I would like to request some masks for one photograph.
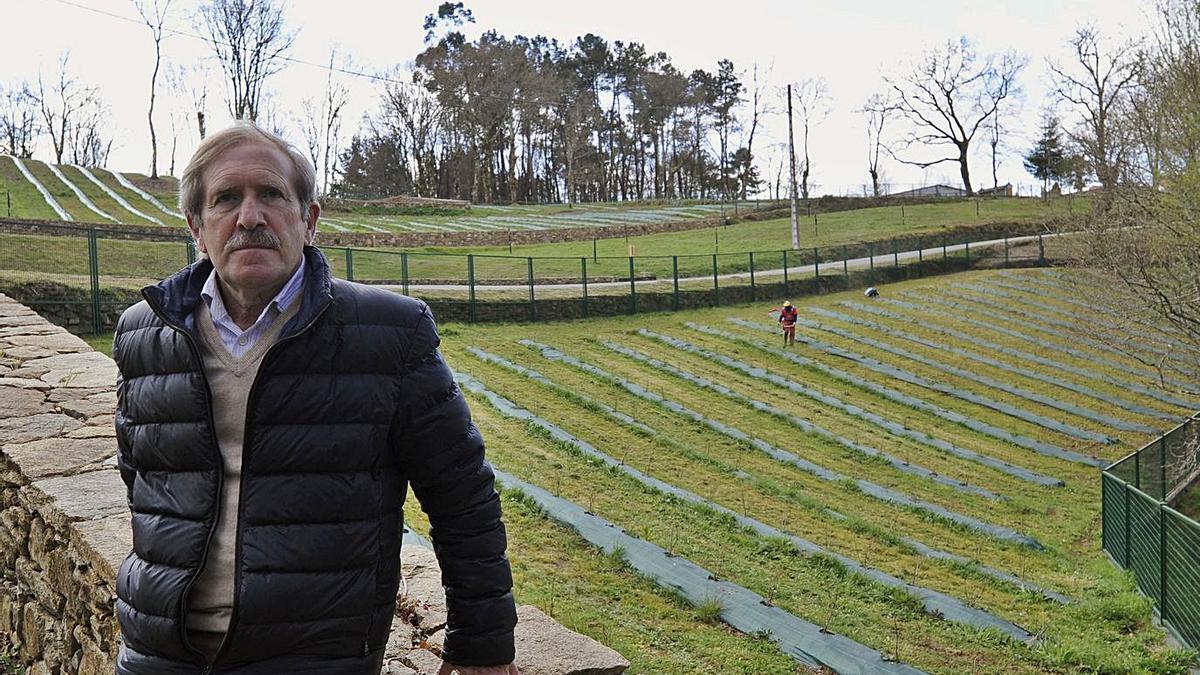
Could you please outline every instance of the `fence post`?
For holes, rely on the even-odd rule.
[[[754,262],[754,254],[752,251],[748,253],[751,294],[751,301],[756,301],[755,267]]]
[[[893,236],[892,240],[892,244],[894,260],[894,267],[898,267],[898,244],[897,240]]]
[[[1045,253],[1044,246],[1043,235],[1039,233],[1038,236],[1039,260],[1039,265],[1045,265]]]
[[[97,236],[95,228],[91,226],[88,230],[89,267],[93,332],[98,333],[102,332],[102,317],[100,301],[99,266],[99,257]]]
[[[944,233],[942,236],[943,259],[944,261],[948,258],[947,245],[946,236]]]
[[[529,311],[530,321],[536,321],[536,306],[534,286],[534,266],[532,257],[527,257],[527,273],[529,297]]]
[[[1004,250],[1005,260],[1004,265],[1008,269],[1010,260],[1009,255],[1009,241],[1007,235],[1004,238]]]
[[[1160,455],[1161,489],[1160,500],[1165,501],[1166,496],[1168,491],[1167,486],[1167,459],[1165,435],[1159,437]]]
[[[786,297],[789,293],[788,280],[788,250],[782,250],[783,270],[783,274],[784,294]]]
[[[678,255],[672,255],[673,277],[673,288],[672,305],[673,311],[678,311],[679,307],[679,284],[678,261]]]
[[[844,276],[846,277],[848,282],[849,273],[848,270],[848,250],[846,245],[842,245],[843,268]]]
[[[629,256],[629,269],[630,289],[631,293],[630,300],[630,314],[636,314],[637,310],[636,299],[635,272],[635,262],[633,256]]]
[[[923,255],[922,240],[919,235],[917,238],[918,266],[918,275],[923,277]]]
[[[408,255],[407,252],[401,252],[401,274],[402,290],[405,295],[409,295]]]
[[[1140,450],[1134,454],[1135,466],[1135,476],[1134,487],[1141,490],[1140,477],[1141,462],[1140,459]]]
[[[867,247],[868,245],[869,267],[869,280],[872,284],[874,281],[874,264],[873,243],[868,242]]]
[[[188,265],[195,264],[197,257],[197,252],[193,238],[186,238],[186,253]]]
[[[1131,519],[1129,510],[1130,504],[1130,498],[1129,496],[1131,488],[1128,483],[1124,483],[1123,497],[1124,501],[1124,546],[1122,566],[1128,570],[1130,557],[1130,523]]]
[[[1160,601],[1159,606],[1161,622],[1165,625],[1168,621],[1168,614],[1167,569],[1167,513],[1165,503],[1159,503],[1160,543]]]
[[[713,253],[712,256],[712,271],[714,286],[714,305],[719,307],[719,292],[718,271],[717,254]]]
[[[583,309],[583,318],[589,318],[589,306],[587,272],[587,263],[586,256],[580,256],[581,268],[582,291]]]
[[[966,264],[967,267],[970,267],[970,247],[969,249],[970,241],[968,240],[964,242],[965,246]]]
[[[469,253],[467,257],[468,289],[469,293],[468,304],[468,314],[470,323],[474,323],[476,319],[475,277],[474,268],[474,256]]]
[[[354,281],[353,268],[353,253],[351,248],[347,247],[344,249],[346,272],[346,277],[347,281]]]

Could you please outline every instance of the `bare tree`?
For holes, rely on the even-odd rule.
[[[54,151],[56,164],[61,164],[63,156],[72,137],[74,124],[78,115],[92,104],[97,95],[95,89],[81,85],[76,79],[69,75],[69,53],[64,53],[60,58],[57,77],[48,88],[39,73],[36,97],[46,131],[50,137]]]
[[[875,93],[868,98],[860,112],[867,116],[868,172],[871,178],[872,195],[876,197],[881,196],[880,173],[880,159],[883,146],[883,130],[888,119],[895,111],[895,107],[884,94]]]
[[[1128,146],[1122,139],[1116,123],[1118,109],[1124,96],[1136,86],[1138,73],[1137,43],[1125,42],[1111,46],[1104,45],[1095,27],[1086,26],[1078,29],[1070,41],[1075,58],[1070,67],[1052,62],[1048,64],[1056,79],[1056,93],[1059,98],[1073,105],[1082,114],[1082,125],[1075,131],[1068,130],[1068,135],[1082,149],[1090,168],[1107,192],[1112,190],[1120,176],[1121,166],[1127,159]]]
[[[154,110],[156,98],[156,85],[161,63],[161,45],[163,38],[163,28],[172,0],[132,0],[143,21],[150,30],[154,42],[155,58],[151,79],[150,88],[149,107],[147,117],[150,134],[151,146],[150,178],[158,179],[157,162],[157,138],[154,123]]]
[[[284,25],[284,5],[273,0],[212,0],[200,10],[208,40],[226,78],[228,110],[235,118],[257,120],[265,80],[283,68],[288,51],[294,43],[295,33],[286,31]]]
[[[811,161],[809,151],[809,143],[810,129],[824,121],[831,111],[827,82],[822,78],[810,78],[801,81],[795,85],[795,102],[803,130],[803,161],[799,186],[802,198],[808,199],[810,190],[809,179],[811,171]]]
[[[112,138],[107,138],[104,130],[105,122],[111,118],[111,112],[107,105],[101,100],[97,91],[93,89],[83,101],[67,131],[68,137],[67,142],[72,163],[82,166],[91,167],[104,166],[111,150]]]
[[[913,127],[894,147],[887,147],[889,154],[899,162],[924,168],[947,162],[958,163],[963,186],[968,195],[973,195],[969,166],[970,145],[981,127],[994,115],[1003,101],[1014,93],[1016,79],[1027,61],[1011,52],[979,58],[970,42],[964,37],[923,53],[906,74],[898,77],[885,76],[884,80],[893,94],[897,110]],[[950,146],[955,154],[930,160],[904,159],[896,153],[909,153],[914,146]]]
[[[21,82],[0,90],[0,147],[9,154],[24,158],[32,157],[34,146],[41,129],[38,121],[39,113],[37,98],[30,90],[28,83]]]

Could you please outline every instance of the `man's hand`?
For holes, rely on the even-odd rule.
[[[459,675],[519,675],[518,668],[512,663],[506,665],[494,666],[456,666],[450,663],[443,661],[437,675],[451,675],[455,673]]]

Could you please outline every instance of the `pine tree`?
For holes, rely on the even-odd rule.
[[[1049,192],[1051,181],[1058,181],[1069,172],[1068,158],[1063,145],[1059,120],[1052,114],[1047,114],[1043,117],[1041,136],[1028,154],[1024,158],[1024,165],[1027,171],[1043,181],[1043,196]]]

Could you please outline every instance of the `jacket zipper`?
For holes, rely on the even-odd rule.
[[[237,519],[235,525],[235,550],[233,587],[234,597],[230,619],[225,635],[209,667],[213,667],[221,658],[229,645],[239,617],[238,594],[241,579],[242,527],[242,515],[245,502],[242,496],[244,492],[247,458],[250,448],[249,439],[251,428],[249,422],[249,415],[252,410],[256,392],[263,372],[267,369],[271,357],[282,345],[295,339],[308,331],[324,314],[331,302],[327,300],[310,321],[294,333],[276,341],[266,352],[248,394],[247,403],[247,419],[243,435],[242,468],[239,477],[239,495]],[[295,300],[302,302],[302,297]]]
[[[217,461],[217,485],[215,499],[216,510],[213,521],[206,538],[203,556],[199,567],[186,583],[179,599],[179,629],[181,641],[185,648],[203,658],[204,654],[190,644],[186,636],[187,599],[191,589],[202,573],[207,563],[209,548],[219,520],[221,508],[220,494],[223,488],[224,463],[218,446],[213,448]],[[199,371],[205,390],[209,430],[215,440],[216,437],[215,420],[213,416],[211,387],[203,367],[202,357],[192,336],[182,327],[168,320],[155,305],[147,299],[149,305],[159,319],[182,336],[188,345],[193,357],[199,366]],[[212,669],[212,663],[206,663],[203,672],[208,674]]]
[[[206,656],[189,643],[186,633],[186,607],[188,594],[206,566],[211,542],[219,521],[221,506],[221,495],[224,479],[224,463],[219,447],[213,447],[218,466],[214,521],[207,534],[201,565],[186,583],[179,601],[180,638],[186,649],[201,657]],[[223,639],[211,661],[206,661],[202,671],[206,675],[214,671],[215,665],[224,652],[236,623],[238,606],[237,590],[240,582],[241,529],[240,524],[243,503],[240,497],[240,492],[244,485],[244,468],[239,478],[239,502],[235,542],[234,596],[230,622]],[[153,302],[147,298],[147,304],[163,323],[182,335],[199,367],[200,376],[205,388],[210,433],[216,438],[215,423],[212,407],[213,399],[208,379],[204,370],[202,357],[192,336],[181,326],[167,319]],[[320,318],[332,302],[327,300],[314,317],[301,329],[272,345],[264,356],[259,372],[267,365],[267,360],[279,345],[292,340],[309,330]],[[248,412],[259,380],[257,374],[248,396],[247,407]],[[243,435],[243,454],[248,447],[249,424]]]

